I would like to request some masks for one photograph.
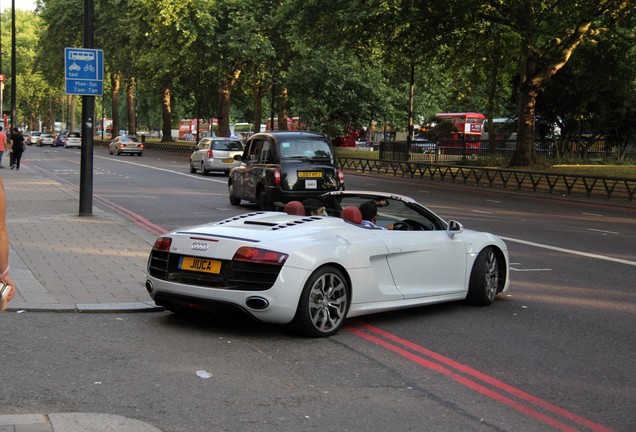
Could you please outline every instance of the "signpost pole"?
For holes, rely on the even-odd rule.
[[[81,157],[79,211],[79,216],[92,216],[93,187],[93,144],[94,124],[95,96],[85,96],[82,96],[82,136]],[[94,4],[93,0],[84,0],[84,48],[94,48],[93,26],[94,14]]]

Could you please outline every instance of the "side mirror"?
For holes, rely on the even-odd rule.
[[[452,220],[448,222],[446,232],[448,236],[452,239],[455,235],[463,232],[463,225],[455,220]]]

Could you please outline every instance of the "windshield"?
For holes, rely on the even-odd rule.
[[[281,154],[283,158],[293,158],[304,159],[324,158],[332,159],[332,154],[331,149],[328,143],[322,140],[316,139],[301,139],[303,140],[285,141],[281,142],[280,146],[281,150]]]
[[[243,149],[242,145],[240,142],[228,140],[223,140],[225,141],[214,141],[213,144],[213,150],[226,151],[242,151]]]
[[[416,226],[415,230],[443,230],[447,227],[442,220],[427,209],[419,205],[409,203],[389,197],[379,196],[374,196],[370,194],[363,194],[359,195],[353,194],[349,195],[322,196],[322,198],[326,205],[328,214],[334,216],[340,216],[342,209],[349,206],[354,206],[359,208],[362,204],[369,201],[373,201],[377,210],[377,224],[381,226],[389,226],[401,222],[406,222],[413,227]]]

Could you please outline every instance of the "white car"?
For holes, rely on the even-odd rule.
[[[255,211],[208,224],[178,229],[158,238],[151,251],[147,268],[146,287],[156,304],[175,312],[233,307],[265,323],[290,324],[309,337],[322,337],[334,334],[348,317],[442,302],[465,300],[470,304],[490,305],[499,292],[507,291],[509,285],[508,252],[505,243],[496,235],[464,229],[457,221],[446,222],[429,210],[408,197],[380,192],[340,191],[328,193],[320,197],[329,216],[306,216],[301,202],[288,203],[285,212]],[[363,226],[359,205],[373,201],[377,209],[377,224],[393,229],[370,228]]]
[[[39,138],[42,134],[42,132],[36,131],[32,131],[28,133],[26,140],[26,142],[28,146],[35,145],[37,144]]]
[[[128,136],[117,136],[109,145],[109,155],[117,154],[115,155],[128,154],[142,156],[144,147],[144,144],[139,141],[136,137]]]
[[[243,147],[240,140],[231,138],[213,137],[207,137],[200,140],[190,157],[190,172],[193,173],[200,169],[201,174],[205,175],[213,171],[223,171],[227,176],[232,168],[240,165],[241,161],[235,159],[235,156],[240,156],[243,152]]]
[[[64,141],[64,148],[81,148],[82,144],[81,132],[69,132],[66,137]]]

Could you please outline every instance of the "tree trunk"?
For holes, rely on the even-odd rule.
[[[543,82],[545,77],[537,76],[537,70],[540,59],[540,53],[528,46],[523,45],[525,41],[522,41],[522,49],[525,55],[520,61],[519,68],[519,87],[518,116],[517,137],[516,148],[511,159],[510,166],[529,166],[536,163],[535,140],[535,118],[536,98]]]
[[[535,116],[536,100],[539,90],[538,86],[527,84],[520,85],[518,131],[516,149],[511,160],[511,166],[529,166],[536,163],[535,138]]]
[[[278,130],[283,131],[288,130],[287,120],[288,116],[287,103],[287,97],[288,95],[287,88],[282,85],[278,87],[278,91],[276,97],[276,103],[278,111],[277,113],[278,119]]]
[[[219,91],[218,118],[218,135],[220,136],[229,137],[231,133],[229,125],[229,117],[231,102],[231,85],[230,81],[227,77],[222,80]]]
[[[489,152],[492,156],[496,154],[496,126],[493,121],[493,113],[495,109],[499,79],[498,72],[501,54],[500,38],[495,36],[493,41],[494,45],[492,49],[490,68],[488,79],[487,101],[486,105],[488,132],[488,144]]]
[[[75,114],[77,103],[77,96],[75,95],[71,95],[69,106],[69,121],[68,130],[71,132],[75,132],[76,128],[75,127]]]
[[[172,136],[172,129],[171,125],[172,121],[171,102],[171,83],[169,77],[162,80],[161,88],[162,94],[162,137],[161,142],[168,142],[173,141]]]
[[[263,87],[263,83],[261,82],[253,87],[254,105],[253,133],[260,133],[260,128],[262,121],[263,107],[262,109]]]
[[[126,99],[128,118],[128,135],[132,136],[136,136],[136,119],[135,100],[134,96],[135,82],[135,78],[131,77],[126,84]]]
[[[55,111],[53,105],[53,99],[51,95],[49,95],[49,112],[47,124],[47,131],[52,134],[55,133]]]
[[[234,71],[224,76],[220,85],[218,113],[218,135],[228,137],[231,135],[230,126],[230,121],[231,93],[236,81],[239,77],[241,72],[240,70],[234,70]]]
[[[118,72],[111,75],[111,97],[112,115],[111,138],[116,137],[119,133],[120,126],[118,106],[118,95],[120,87],[121,74]]]

